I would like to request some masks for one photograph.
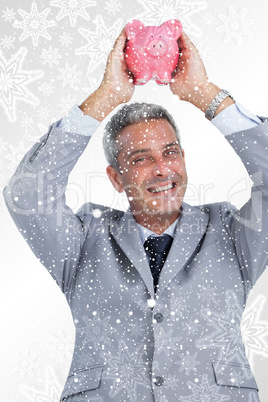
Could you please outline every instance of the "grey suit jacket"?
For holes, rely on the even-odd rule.
[[[71,309],[76,330],[76,337],[73,358],[61,401],[137,401],[141,402],[204,401],[254,402],[259,400],[257,386],[246,357],[240,330],[240,322],[248,293],[267,265],[268,193],[268,121],[257,127],[230,135],[227,139],[246,167],[254,183],[251,198],[240,211],[227,203],[219,203],[195,207],[184,204],[173,244],[159,278],[159,290],[154,294],[152,276],[133,216],[129,211],[125,213],[90,203],[85,204],[76,215],[66,206],[64,194],[69,174],[88,142],[88,138],[74,133],[62,132],[53,124],[46,136],[27,153],[5,191],[6,203],[17,226],[33,251],[42,262],[64,293]]]

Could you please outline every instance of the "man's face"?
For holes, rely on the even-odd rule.
[[[107,172],[115,188],[120,192],[125,191],[133,214],[138,222],[143,220],[143,218],[155,220],[165,218],[173,221],[178,217],[183,198],[186,190],[187,178],[184,155],[181,151],[174,129],[167,120],[163,119],[157,120],[149,120],[133,124],[124,128],[118,137],[119,147],[118,163],[120,168],[120,173],[111,167],[107,167]]]

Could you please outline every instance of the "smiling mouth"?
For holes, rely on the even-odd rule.
[[[148,191],[152,193],[158,193],[167,191],[173,189],[176,185],[176,183],[171,183],[165,186],[162,186],[154,188],[149,188]]]

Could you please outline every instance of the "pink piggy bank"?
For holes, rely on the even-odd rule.
[[[143,85],[151,79],[155,79],[158,84],[168,84],[171,79],[171,73],[176,67],[179,57],[179,50],[177,41],[182,32],[182,26],[179,20],[168,20],[160,26],[146,26],[141,22],[137,20],[133,20],[126,25],[125,30],[128,40],[125,49],[125,58],[128,69],[134,74],[134,85]]]

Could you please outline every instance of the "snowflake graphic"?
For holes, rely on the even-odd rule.
[[[53,93],[54,89],[54,87],[52,83],[52,80],[51,82],[47,83],[49,82],[44,82],[43,84],[38,87],[38,89],[43,95],[48,97],[49,96]]]
[[[14,361],[15,365],[12,371],[12,372],[17,373],[19,373],[21,378],[23,378],[27,375],[34,376],[34,369],[38,368],[39,366],[35,361],[38,357],[36,353],[29,351],[31,350],[27,350],[19,354],[18,354],[16,359]]]
[[[179,317],[184,317],[185,319],[185,312],[187,308],[187,305],[185,299],[185,298],[181,297],[183,296],[177,297],[173,293],[170,299],[170,309],[169,307],[166,311],[166,314],[171,314],[171,318],[172,320],[176,320]],[[169,304],[169,302],[167,298],[164,298],[164,300],[167,304],[168,302],[167,307]]]
[[[99,80],[93,79],[95,78],[88,77],[88,86],[82,88],[82,92],[84,92],[88,94],[88,93],[92,93],[93,92],[98,88],[101,81]]]
[[[37,110],[37,114],[39,121],[41,121],[42,122],[47,120],[49,118],[50,114],[50,109],[49,109],[46,107],[41,107]]]
[[[52,352],[51,353],[51,357],[57,356],[60,361],[63,361],[71,356],[72,356],[73,348],[73,337],[72,335],[68,336],[65,336],[62,331],[57,335],[52,335],[50,338],[50,343],[48,346],[48,350],[49,348]]]
[[[82,352],[79,356],[78,358],[78,362],[80,367],[86,367],[90,366],[94,364],[94,361],[91,355],[87,354],[89,353]]]
[[[212,333],[206,335],[196,342],[197,347],[206,348],[220,348],[221,352],[220,360],[225,360],[232,361],[236,358],[240,363],[247,363],[245,360],[245,350],[242,341],[242,336],[240,328],[240,324],[242,313],[242,309],[239,304],[236,295],[231,291],[226,291],[226,312],[218,313],[205,309],[201,310],[201,313],[204,319],[209,322],[214,329]]]
[[[155,345],[156,343],[155,349],[157,354],[160,354],[163,350],[168,357],[170,354],[171,350],[178,350],[179,348],[179,342],[181,338],[174,337],[173,339],[172,335],[173,331],[172,329],[170,330],[166,333],[163,328],[160,328],[159,332],[155,337]]]
[[[11,160],[11,163],[8,168],[11,170],[18,165],[21,160],[25,154],[26,154],[27,150],[24,146],[23,141],[20,141],[18,147],[14,147],[13,145],[9,145],[9,148],[12,153],[7,155],[5,155],[5,159]]]
[[[182,398],[181,400],[185,402],[189,401],[190,402],[199,402],[203,401],[208,402],[221,402],[230,400],[230,397],[226,395],[221,394],[220,391],[220,387],[214,383],[215,384],[210,385],[209,382],[207,375],[203,375],[201,384],[197,384],[192,382],[187,382],[188,386],[192,393],[191,395]]]
[[[83,345],[89,342],[93,342],[95,349],[98,349],[102,344],[106,344],[110,345],[111,343],[109,337],[115,330],[109,323],[111,317],[108,317],[101,320],[97,314],[92,320],[86,316],[82,317],[84,322],[86,326],[77,330],[86,336],[83,341]]]
[[[13,122],[16,120],[16,105],[18,100],[30,103],[34,105],[38,105],[38,99],[28,90],[27,85],[43,76],[43,71],[23,70],[22,68],[27,52],[26,48],[21,48],[10,60],[6,60],[0,50],[0,104],[5,111],[10,121]]]
[[[229,6],[229,16],[225,16],[220,14],[218,16],[223,22],[225,24],[217,28],[217,31],[222,32],[226,32],[225,39],[224,37],[224,42],[227,43],[233,38],[234,38],[239,46],[242,42],[242,36],[245,35],[251,38],[252,34],[249,31],[247,27],[255,22],[252,20],[245,20],[244,18],[247,10],[243,9],[237,14],[232,6]]]
[[[200,323],[198,319],[193,319],[195,320],[189,320],[185,322],[183,322],[184,330],[188,335],[195,335],[199,333],[200,331]]]
[[[71,68],[68,63],[65,63],[65,68],[57,68],[59,69],[57,70],[61,72],[61,75],[57,77],[59,79],[63,81],[62,84],[63,87],[68,84],[72,88],[74,87],[75,83],[80,83],[80,78],[77,78],[83,73],[80,71],[76,71],[77,66],[75,63]]]
[[[20,387],[20,391],[26,396],[28,401],[33,402],[59,402],[62,390],[62,385],[58,379],[53,368],[47,366],[45,373],[45,384],[43,390],[30,387],[24,385]]]
[[[195,372],[196,371],[196,367],[195,366],[200,364],[200,362],[195,360],[197,353],[196,353],[192,356],[191,356],[189,351],[185,351],[187,352],[183,354],[180,354],[180,358],[181,360],[174,363],[180,366],[180,372],[185,371],[186,375],[190,375],[191,371],[191,370]]]
[[[67,16],[70,20],[71,26],[73,27],[75,26],[77,21],[77,17],[79,16],[83,18],[88,21],[90,20],[90,15],[87,13],[86,8],[91,7],[96,5],[96,1],[90,0],[54,0],[49,2],[51,6],[59,7],[60,11],[56,18],[57,22]]]
[[[8,143],[4,141],[3,137],[1,137],[0,140],[0,155],[4,155],[3,154],[7,149],[7,147]]]
[[[75,51],[76,55],[88,54],[91,58],[88,68],[89,72],[93,71],[100,63],[106,63],[108,55],[113,46],[115,38],[119,31],[122,26],[122,19],[117,19],[115,23],[109,28],[105,24],[101,16],[101,15],[97,15],[95,20],[96,28],[95,32],[84,28],[78,29],[78,32],[89,42],[85,45]]]
[[[60,42],[62,46],[69,47],[69,46],[72,42],[73,38],[70,33],[64,32],[59,38],[59,42]]]
[[[254,355],[260,355],[266,358],[268,357],[268,322],[260,320],[260,316],[264,308],[266,302],[266,298],[264,295],[260,295],[246,308],[242,318],[241,327],[242,336],[243,340],[245,346],[248,359],[252,367],[254,360]]]
[[[259,399],[255,392],[251,392],[249,395],[249,399],[248,402],[259,402]]]
[[[15,13],[13,9],[9,9],[7,6],[5,10],[3,10],[2,18],[3,18],[5,22],[12,22],[15,18]]]
[[[118,356],[109,356],[107,372],[106,378],[114,380],[113,385],[111,388],[110,396],[113,398],[117,396],[121,391],[125,391],[129,395],[129,400],[133,401],[137,401],[137,393],[136,391],[137,385],[141,385],[147,387],[145,388],[150,388],[150,383],[146,376],[146,366],[143,361],[142,354],[143,356],[143,345],[140,346],[135,352],[131,354],[128,349],[124,342],[120,342]]]
[[[55,21],[51,20],[50,21],[46,20],[47,15],[49,14],[50,10],[49,8],[39,13],[38,12],[37,7],[35,2],[32,3],[30,14],[20,8],[18,11],[22,18],[22,21],[15,21],[13,25],[16,29],[17,28],[23,29],[23,32],[19,39],[21,41],[31,36],[34,47],[38,46],[39,36],[43,37],[49,40],[52,38],[47,31],[47,29],[52,27],[56,25]]]
[[[15,38],[13,38],[10,36],[5,35],[4,37],[0,39],[0,46],[4,49],[11,50],[9,49],[14,48],[14,44]]]
[[[173,376],[166,377],[165,380],[165,387],[168,389],[170,389],[175,390],[179,385],[180,387],[180,382],[179,382],[180,380],[175,376],[177,375],[173,375]]]
[[[110,0],[105,2],[105,5],[106,3],[105,9],[109,15],[115,15],[121,11],[122,5],[120,1],[118,0]]]
[[[214,300],[216,296],[220,296],[219,295],[216,291],[216,287],[212,287],[209,285],[205,286],[207,287],[202,288],[201,292],[198,295],[198,296],[201,300],[201,302],[206,302],[207,306]]]
[[[71,96],[70,93],[68,96],[60,99],[58,104],[59,106],[59,112],[62,116],[64,114],[73,106],[75,101],[74,100]]]
[[[59,63],[58,59],[62,58],[61,57],[61,56],[59,53],[58,55],[59,49],[54,48],[53,50],[52,46],[49,46],[49,49],[42,49],[42,52],[40,58],[43,59],[42,63],[43,65],[48,64],[50,68],[54,65],[52,64],[58,65]]]
[[[191,34],[193,34],[200,37],[202,33],[199,28],[195,25],[191,19],[192,15],[207,7],[207,3],[204,1],[170,0],[158,0],[160,1],[152,0],[145,1],[143,0],[137,0],[145,10],[145,11],[137,16],[137,18],[148,24],[159,25],[164,22],[170,19],[177,18],[181,21],[184,30]]]
[[[206,32],[208,30],[211,30],[213,26],[215,23],[215,18],[213,13],[208,11],[209,12],[204,12],[201,16],[201,23],[204,28],[206,28]]]

